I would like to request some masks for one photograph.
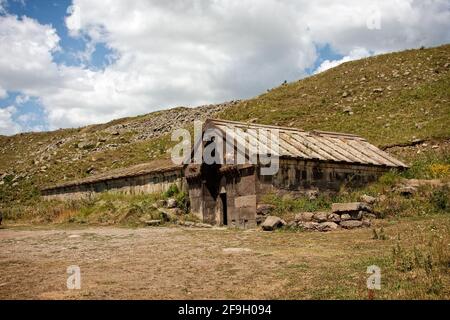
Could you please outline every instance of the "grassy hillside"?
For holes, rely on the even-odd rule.
[[[171,144],[169,135],[173,128],[191,125],[194,119],[211,117],[297,127],[309,130],[313,129],[354,133],[361,135],[376,145],[383,146],[400,144],[417,139],[426,139],[427,143],[409,148],[390,149],[403,160],[409,163],[419,158],[428,163],[444,163],[449,166],[450,116],[450,44],[441,47],[388,54],[346,63],[322,73],[293,83],[285,84],[253,99],[191,109],[180,108],[152,113],[137,117],[119,119],[108,123],[75,129],[67,129],[50,132],[21,134],[9,137],[0,136],[0,208],[26,203],[38,197],[41,186],[80,178],[118,168],[132,165],[168,156]]]
[[[419,138],[450,138],[450,44],[436,48],[407,51],[383,55],[346,63],[322,73],[296,82],[283,85],[257,97],[243,102],[223,112],[222,117],[231,120],[250,120],[258,123],[291,126],[309,130],[315,129],[360,134],[378,146],[407,142]]]

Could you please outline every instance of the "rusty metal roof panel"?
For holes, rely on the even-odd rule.
[[[363,138],[353,134],[318,131],[307,132],[300,129],[240,122],[223,120],[209,119],[206,124],[215,126],[225,132],[228,129],[239,129],[243,132],[236,131],[234,137],[238,136],[240,141],[244,141],[245,137],[244,133],[250,133],[251,137],[256,138],[253,143],[258,146],[261,145],[268,147],[266,141],[259,141],[253,130],[277,130],[279,133],[279,156],[294,157],[303,159],[324,161],[343,162],[358,164],[365,164],[378,166],[397,167],[407,167],[406,165],[368,142]],[[270,151],[274,154],[273,150]]]

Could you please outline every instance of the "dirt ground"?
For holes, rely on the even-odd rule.
[[[257,230],[198,229],[175,227],[160,227],[133,229],[113,227],[92,227],[77,229],[72,227],[56,228],[5,227],[0,230],[0,299],[245,299],[273,299],[350,298],[365,299],[367,294],[366,283],[366,269],[372,258],[379,259],[387,256],[401,234],[410,234],[416,230],[428,230],[429,226],[448,224],[448,218],[412,221],[399,221],[383,222],[389,239],[385,241],[372,240],[372,229],[365,229],[324,233],[298,232],[264,232]],[[81,271],[81,290],[68,290],[66,283],[68,276],[66,268],[71,265],[78,265]],[[403,297],[397,292],[386,292],[382,295],[391,298]],[[448,290],[448,282],[444,291],[444,298]]]

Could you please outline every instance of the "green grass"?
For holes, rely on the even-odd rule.
[[[381,269],[381,290],[374,290],[374,299],[448,299],[450,294],[449,279],[450,251],[448,250],[450,230],[450,216],[439,215],[432,218],[428,217],[419,219],[403,218],[396,221],[382,221],[377,224],[383,228],[383,240],[370,238],[370,230],[349,231],[329,233],[323,236],[309,233],[311,240],[305,239],[304,245],[310,254],[320,255],[310,259],[304,255],[301,259],[308,261],[308,268],[300,268],[290,267],[280,276],[284,281],[285,287],[279,298],[288,299],[369,299],[369,293],[366,284],[369,274],[366,273],[367,267],[375,265]],[[317,253],[326,251],[323,255]]]
[[[165,216],[155,207],[155,203],[159,200],[166,200],[173,197],[177,203],[177,207],[182,210],[185,214],[177,218],[187,221],[198,221],[195,217],[188,214],[189,210],[189,200],[186,194],[178,189],[176,185],[171,185],[167,192],[154,194],[128,194],[110,191],[95,194],[89,197],[74,200],[64,201],[55,199],[49,200],[44,200],[40,198],[36,198],[28,203],[5,208],[3,212],[5,220],[13,221],[17,223],[24,222],[28,222],[45,224],[49,223],[66,224],[121,225],[130,227],[145,226],[144,220],[160,220],[165,221]]]

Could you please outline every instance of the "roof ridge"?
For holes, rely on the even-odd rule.
[[[223,123],[227,124],[240,125],[250,127],[258,127],[278,129],[285,131],[291,131],[300,132],[308,134],[323,135],[340,137],[349,138],[355,138],[366,141],[367,140],[358,135],[349,133],[344,133],[328,131],[317,130],[307,131],[303,129],[297,128],[288,127],[272,125],[259,124],[255,123],[227,120],[208,118],[205,121],[205,123]]]

